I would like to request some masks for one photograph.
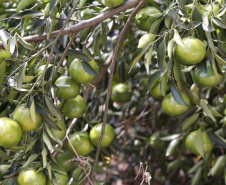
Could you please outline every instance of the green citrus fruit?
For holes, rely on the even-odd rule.
[[[143,8],[136,14],[135,19],[136,19],[136,23],[139,29],[145,31],[149,31],[151,26],[157,19],[157,17],[155,16],[151,16],[149,15],[154,14],[161,13],[158,9],[154,7],[147,6]]]
[[[36,130],[37,128],[41,126],[42,122],[42,118],[40,114],[39,113],[35,113],[36,117],[36,122],[33,121],[31,117],[30,108],[28,108],[25,104],[21,104],[21,105],[17,107],[13,114],[13,120],[14,120],[19,123],[20,127],[21,125],[22,130],[28,132]]]
[[[175,60],[179,63],[187,66],[192,65],[194,65],[202,61],[204,58],[206,54],[206,50],[204,44],[199,39],[191,37],[186,37],[182,39],[184,46],[178,45],[176,46],[175,53]]]
[[[89,139],[89,136],[87,132],[76,132],[72,134],[71,133],[70,137],[69,137],[72,144],[78,155],[86,156],[87,155],[93,150],[93,147]],[[73,153],[73,150],[69,142],[68,144],[69,148]]]
[[[73,80],[79,83],[86,84],[91,83],[95,78],[96,77],[88,73],[83,69],[82,62],[77,59],[75,59],[71,64],[69,70],[71,76]],[[94,69],[97,74],[98,72],[98,67],[95,61],[93,60],[89,62],[90,66]]]
[[[197,132],[198,131],[194,131],[190,133],[187,137],[185,141],[185,144],[189,151],[194,154],[199,155],[199,153],[197,149],[195,144],[195,140]],[[206,133],[207,132],[202,131],[201,135],[202,135],[203,146],[204,154],[206,154],[210,152],[211,152],[212,148],[213,148],[213,144],[212,141],[211,141]]]
[[[105,129],[101,144],[101,147],[104,148],[110,145],[115,136],[115,134],[114,130],[111,125],[107,124],[105,125]],[[93,145],[97,147],[98,145],[99,139],[101,134],[102,126],[104,124],[100,123],[96,125],[91,129],[90,134],[90,139]]]
[[[71,118],[76,118],[80,117],[85,113],[86,109],[86,104],[82,96],[79,95],[74,98],[72,99],[67,99],[63,105],[62,108],[62,110],[65,116]]]
[[[78,83],[72,80],[72,78],[67,76],[62,76],[56,80],[55,85],[59,87],[57,94],[57,96],[58,96],[65,99],[70,99],[74,98],[78,95],[80,91],[80,87]]]
[[[150,87],[150,92],[153,97],[157,99],[162,99],[163,97],[163,96],[160,89],[161,84],[161,80],[159,80],[161,79],[157,80],[157,82],[153,84],[151,88]],[[166,91],[167,93],[170,89],[170,85],[168,83],[166,86]]]
[[[53,135],[61,140],[63,140],[66,134],[66,126],[64,122],[60,120],[59,120],[55,123],[61,128],[61,132],[60,130],[53,129],[55,128],[50,128],[51,131]]]
[[[161,150],[163,149],[165,142],[159,139],[159,138],[163,136],[163,135],[165,135],[160,132],[155,132],[151,135],[150,140],[150,144],[154,149]]]
[[[27,168],[25,169],[19,173],[18,180],[19,185],[46,185],[46,177],[43,172],[37,172],[35,169],[31,168]]]
[[[104,5],[108,7],[113,8],[118,6],[122,4],[124,0],[103,0]]]
[[[162,102],[162,110],[167,114],[171,116],[173,116],[181,114],[186,112],[189,108],[189,106],[180,105],[178,102],[177,103],[172,94],[173,93],[168,93],[170,94],[167,94],[164,98]],[[188,97],[185,93],[182,93],[182,97],[186,104],[190,105],[190,101]]]
[[[47,182],[47,184],[45,185],[67,185],[68,181],[69,181],[68,174],[66,172],[62,173],[58,172],[53,172],[53,176],[52,180],[48,179]]]
[[[221,76],[221,75],[217,73],[217,74],[215,73],[210,65],[208,65],[207,68],[206,72],[201,71],[199,68],[196,68],[194,72],[193,79],[194,77],[194,82],[195,82],[200,85],[204,87],[213,87],[219,85],[223,78],[223,76]]]
[[[9,118],[5,117],[1,118],[0,119],[0,146],[4,147],[5,148],[9,148],[17,145],[20,141],[22,137],[22,133],[21,128],[17,122]]]
[[[65,168],[63,169],[67,172],[74,168],[77,164],[78,163],[74,160],[71,160],[76,157],[74,153],[68,150],[67,150],[63,153],[59,153],[56,158],[56,160],[60,167]]]
[[[112,101],[114,101],[118,103],[125,103],[131,100],[132,94],[132,92],[130,92],[130,89],[128,85],[123,83],[119,83],[121,84],[118,84],[113,87],[111,97]]]

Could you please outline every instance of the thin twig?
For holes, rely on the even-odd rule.
[[[131,8],[140,2],[140,0],[128,0],[120,6],[109,10],[93,18],[86,20],[82,21],[79,23],[69,27],[65,28],[60,35],[60,36],[67,35],[73,33],[78,32],[82,30],[87,27],[89,27],[104,21],[105,20],[114,16],[115,15],[128,9]],[[39,35],[35,35],[29,36],[23,38],[26,42],[30,43],[33,42],[37,42],[42,41],[47,39],[47,35],[49,34],[44,34],[40,37]],[[62,30],[57,30],[53,32],[52,31],[50,38],[56,38],[61,31]],[[2,43],[0,45],[1,50],[2,49],[4,49],[4,47]]]
[[[142,0],[131,14],[128,19],[120,34],[117,42],[115,48],[113,55],[112,62],[110,77],[109,82],[107,95],[105,105],[105,110],[104,115],[102,128],[101,133],[98,144],[95,158],[94,165],[92,170],[91,177],[92,177],[95,171],[95,170],[99,156],[100,150],[100,148],[102,140],[104,134],[107,117],[108,111],[109,101],[111,93],[113,80],[114,71],[115,67],[116,59],[118,53],[124,39],[126,31],[133,19],[136,14],[142,7],[146,2],[148,0]]]
[[[77,34],[78,33],[73,33],[72,37],[63,53],[59,62],[54,73],[52,78],[52,82],[53,82],[56,76],[58,70],[64,60],[65,57],[69,49]]]
[[[68,138],[68,134],[66,134],[66,137],[74,152],[77,157],[77,159],[81,162],[81,166],[82,166],[84,173],[85,171],[86,176],[88,179],[91,185],[93,185],[93,183],[90,178],[86,171],[85,167],[82,160],[80,160],[80,158],[77,152],[73,146],[71,142],[69,136]]]

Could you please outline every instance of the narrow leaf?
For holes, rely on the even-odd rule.
[[[45,132],[44,130],[43,133],[43,140],[50,151],[51,153],[53,151],[53,147],[46,133]]]
[[[11,160],[13,158],[1,150],[0,151],[0,159]]]
[[[209,137],[211,141],[220,146],[224,148],[226,148],[226,140],[218,135],[214,134],[216,133],[211,132],[207,132],[208,136]]]
[[[32,149],[35,144],[37,140],[36,138],[35,140],[34,140],[31,142],[30,142],[25,151],[25,153],[26,153]]]
[[[26,162],[22,167],[22,168],[26,168],[36,159],[38,159],[36,158],[40,155],[38,154],[34,154],[30,156]]]
[[[199,116],[199,113],[195,113],[197,114],[193,114],[189,117],[185,119],[182,123],[182,130],[183,132],[187,130],[189,128],[195,123]]]
[[[160,84],[160,88],[161,94],[165,97],[167,91],[168,81],[168,75],[169,74],[165,73],[162,78]]]
[[[174,39],[171,39],[168,44],[167,48],[169,59],[172,60],[173,48],[175,43]]]
[[[93,76],[97,76],[98,74],[97,73],[88,62],[81,61],[82,66],[84,70],[88,73]]]
[[[63,118],[63,114],[61,112],[53,103],[49,98],[50,97],[45,96],[45,101],[47,106],[50,111],[56,118],[61,119]]]
[[[148,46],[151,42],[153,42],[156,36],[153,34],[149,33],[144,35],[139,39],[138,48],[144,48]]]
[[[149,67],[151,63],[152,56],[154,45],[155,44],[153,44],[147,53],[145,57],[145,63],[144,63],[148,76],[149,74]]]
[[[147,91],[148,93],[150,89],[155,81],[159,78],[160,78],[161,74],[161,71],[158,71],[156,72],[149,77],[147,87]]]
[[[211,111],[205,101],[206,100],[201,99],[200,101],[200,105],[203,109],[203,111],[205,115],[206,116],[210,117],[215,123],[216,120],[213,115]]]
[[[203,146],[204,146],[202,138],[202,134],[205,134],[203,132],[205,131],[202,131],[201,127],[200,127],[196,134],[195,140],[195,144],[196,148],[198,151],[200,155],[202,155],[203,158],[204,156],[204,150]]]
[[[79,59],[84,61],[87,62],[91,61],[92,59],[85,54],[76,50],[72,50],[74,49],[70,50],[69,50],[66,55],[69,56],[74,56]]]
[[[166,51],[166,47],[165,36],[162,42],[161,42],[158,48],[157,53],[158,60],[158,64],[161,70],[164,71],[165,67],[165,63]]]
[[[37,123],[36,115],[35,106],[34,100],[33,99],[31,106],[30,105],[30,110],[31,118],[34,123]]]
[[[183,41],[182,40],[177,30],[175,28],[174,31],[174,41],[179,45],[183,47],[184,47]]]
[[[43,168],[46,168],[47,160],[47,151],[45,147],[43,146],[42,154]]]
[[[180,92],[172,82],[170,87],[171,91],[171,92],[173,96],[173,97],[177,103],[181,104],[179,105],[187,106],[188,107],[189,106],[184,100],[182,97],[181,93]]]
[[[47,115],[41,115],[43,119],[44,122],[52,128],[56,129],[57,130],[61,131],[61,128]]]

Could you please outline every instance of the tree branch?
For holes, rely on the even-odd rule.
[[[110,76],[109,82],[107,95],[105,105],[105,110],[104,114],[103,123],[101,131],[101,134],[98,143],[95,159],[94,164],[91,175],[91,177],[93,176],[95,169],[96,166],[98,161],[100,150],[102,139],[104,134],[107,117],[108,109],[109,105],[109,101],[111,93],[113,80],[114,71],[115,67],[116,59],[117,55],[122,44],[125,36],[126,31],[133,19],[136,14],[142,7],[146,2],[148,0],[142,0],[131,14],[128,19],[120,34],[116,44],[112,59],[112,62]]]
[[[92,26],[96,24],[98,24],[111,17],[130,8],[131,8],[140,2],[140,0],[128,0],[120,6],[109,10],[93,18],[86,20],[82,21],[79,23],[75,25],[65,28],[61,34],[60,34],[61,36],[66,35],[73,33],[78,32],[82,30],[87,27]],[[37,35],[28,36],[23,38],[25,41],[29,43],[34,42],[38,42],[40,41],[47,40],[47,35],[49,34],[44,34],[40,37]],[[61,30],[57,30],[53,32],[52,33],[50,37],[51,38],[56,38],[60,31]],[[4,48],[3,44],[0,44],[0,48],[4,49]]]

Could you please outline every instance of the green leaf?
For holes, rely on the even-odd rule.
[[[148,93],[150,89],[155,81],[159,78],[160,78],[161,74],[161,71],[158,71],[156,72],[149,77],[147,85],[147,91]]]
[[[209,137],[211,141],[220,146],[224,148],[226,148],[226,140],[218,135],[214,134],[216,133],[211,132],[207,132],[208,136]]]
[[[0,173],[5,172],[12,166],[10,165],[6,165],[2,164],[4,165],[0,165]]]
[[[154,34],[148,33],[144,35],[139,39],[138,48],[144,48],[148,46],[148,45],[154,41],[156,36]]]
[[[218,26],[224,29],[226,29],[226,24],[221,20],[217,17],[211,17],[212,21]]]
[[[160,83],[160,88],[161,94],[165,97],[167,91],[168,81],[168,76],[167,71],[163,76]]]
[[[22,168],[26,168],[36,159],[38,159],[36,158],[40,155],[38,154],[34,154],[30,156],[29,156],[28,160],[26,162],[22,167]]]
[[[171,92],[173,96],[173,97],[177,103],[181,104],[179,105],[187,106],[188,107],[189,106],[184,100],[182,97],[181,93],[180,92],[172,82],[170,87],[171,91]]]
[[[1,150],[0,151],[0,159],[11,160],[13,158]]]
[[[202,15],[204,14],[204,12],[201,8],[201,7],[198,2],[199,1],[195,0],[194,2],[196,10]]]
[[[162,42],[161,42],[158,48],[157,53],[158,60],[158,64],[161,70],[164,71],[165,67],[166,50],[166,47],[165,36]]]
[[[17,34],[18,38],[19,38],[20,42],[23,46],[24,47],[29,50],[34,50],[34,47],[23,39],[19,34]]]
[[[32,4],[36,2],[36,0],[21,0],[17,6],[16,11],[17,12],[18,12],[23,9]]]
[[[32,28],[32,33],[31,31],[32,34],[40,27],[46,24],[46,20],[44,19],[39,19],[35,21]]]
[[[218,174],[218,172],[221,172],[224,167],[226,162],[226,158],[225,155],[221,155],[223,156],[218,157],[215,162],[213,166],[209,172],[208,175],[209,177],[210,175],[214,176]]]
[[[53,115],[57,118],[61,120],[62,118],[63,120],[63,115],[59,109],[55,106],[49,98],[50,97],[45,96],[45,101],[48,108]]]
[[[76,50],[72,49],[68,51],[66,55],[69,56],[75,56],[77,58],[86,62],[90,62],[92,59],[85,54]]]
[[[160,18],[153,23],[150,28],[149,33],[153,33],[157,32],[161,23],[164,19],[166,17],[162,17]]]
[[[215,53],[214,52],[214,56],[218,63],[224,65],[226,65],[226,61],[221,58],[220,56]]]
[[[36,115],[35,106],[34,100],[33,99],[31,106],[30,105],[30,110],[31,118],[34,123],[37,123]]]
[[[144,63],[148,76],[149,74],[149,67],[151,63],[152,56],[154,45],[155,44],[153,44],[147,53],[145,57],[145,59]]]
[[[27,147],[25,151],[25,153],[26,153],[32,149],[35,144],[37,140],[36,138],[35,140],[31,141]]]
[[[17,78],[17,87],[20,91],[23,81],[24,70],[26,69],[26,64],[24,64],[19,71]]]
[[[213,38],[212,40],[211,33],[206,31],[205,30],[205,34],[207,38],[208,42],[208,44],[211,50],[215,53],[215,48],[213,42]]]
[[[172,60],[173,50],[175,42],[174,39],[171,39],[168,44],[167,48],[169,59]]]
[[[174,31],[174,38],[173,38],[176,43],[181,46],[184,47],[184,44],[177,30],[175,28]]]
[[[134,54],[132,58],[132,62],[133,61],[129,71],[130,72],[136,64],[144,54],[147,50],[148,49],[148,45],[146,48],[139,48]]]
[[[54,140],[61,146],[63,145],[62,141],[58,138],[54,136],[52,132],[48,127],[46,124],[46,129],[49,136]]]
[[[41,154],[42,154],[43,168],[46,168],[47,162],[47,151],[44,145],[43,144],[43,149]]]
[[[44,130],[43,133],[43,140],[47,146],[51,153],[53,151],[53,147],[46,133],[45,132]]]
[[[206,103],[205,100],[201,99],[200,101],[200,105],[203,109],[203,111],[205,115],[206,116],[210,117],[215,123],[216,121],[216,120],[213,115],[210,109]]]
[[[179,143],[181,139],[182,138],[178,138],[173,140],[172,140],[167,148],[166,153],[166,157],[171,156],[175,154],[178,148]]]
[[[2,29],[0,29],[0,38],[5,49],[7,48],[7,43],[10,37],[10,34],[4,30]]]
[[[202,160],[200,160],[186,173],[190,174],[194,173],[203,165],[204,161],[205,160],[200,159]]]
[[[182,130],[183,132],[187,130],[189,128],[195,123],[199,116],[199,113],[195,113],[197,114],[193,114],[189,117],[185,119],[182,123]]]
[[[200,181],[202,177],[203,169],[203,167],[199,167],[199,168],[195,174],[192,180],[192,181],[191,185],[198,185],[198,184]]]
[[[4,61],[0,63],[0,91],[1,93],[2,85],[2,84],[4,80],[6,69],[6,62],[4,59]]]
[[[50,3],[50,12],[54,12],[53,11],[55,8],[58,2],[58,0],[51,0]]]
[[[82,66],[85,71],[89,74],[93,76],[97,76],[98,74],[97,73],[88,62],[81,61]]]
[[[204,144],[202,139],[202,135],[204,131],[202,131],[201,127],[200,127],[196,134],[195,141],[195,146],[198,151],[200,155],[202,155],[203,158],[204,156],[204,147],[203,149]]]
[[[44,122],[50,126],[50,127],[55,129],[61,131],[61,128],[47,115],[41,115],[43,119]]]
[[[48,172],[49,179],[52,180],[52,170],[51,166],[47,161],[46,168]]]
[[[174,77],[176,81],[177,86],[179,89],[180,90],[181,90],[181,86],[180,71],[182,70],[180,70],[178,65],[176,61],[175,60],[173,67],[173,71]]]

